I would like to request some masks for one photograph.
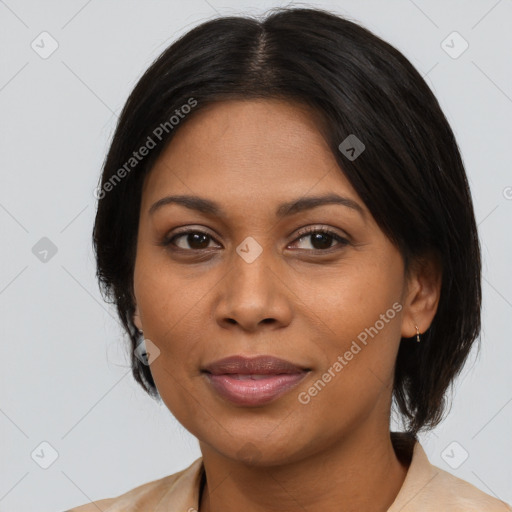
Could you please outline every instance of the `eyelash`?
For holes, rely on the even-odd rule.
[[[294,242],[311,235],[319,233],[322,234],[327,235],[337,241],[339,247],[335,246],[324,249],[313,249],[311,250],[303,249],[307,251],[312,252],[328,253],[338,249],[342,248],[350,243],[347,239],[342,237],[332,230],[325,228],[308,227],[303,230],[294,241]],[[179,238],[191,234],[200,234],[208,237],[212,240],[216,240],[209,233],[199,230],[186,230],[173,235],[164,239],[161,244],[162,245],[169,248],[170,246],[175,245],[174,241]],[[172,250],[188,252],[200,252],[209,250],[208,248],[204,249],[185,249],[175,246]]]

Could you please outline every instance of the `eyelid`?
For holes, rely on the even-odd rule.
[[[211,234],[211,230],[202,226],[194,227],[194,225],[188,225],[186,226],[176,228],[176,230],[173,230],[173,233],[171,237],[176,236],[182,234],[187,234],[191,232],[195,233],[197,232],[208,235],[209,236],[213,238],[217,235]]]
[[[350,239],[349,235],[345,233],[341,234],[334,228],[324,225],[311,225],[303,228],[296,234],[296,239],[300,239],[300,238],[313,233],[320,232],[326,233],[334,237],[338,237],[347,241],[347,243]]]

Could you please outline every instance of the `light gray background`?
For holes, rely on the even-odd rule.
[[[167,409],[154,403],[131,378],[126,350],[113,309],[103,303],[94,277],[95,270],[90,240],[95,208],[94,190],[117,116],[134,84],[154,58],[180,35],[202,21],[223,14],[258,13],[285,2],[201,0],[177,1],[28,1],[0,0],[0,139],[1,163],[0,216],[2,243],[0,274],[1,347],[2,361],[0,396],[0,512],[56,512],[96,499],[115,496],[138,485],[184,468],[200,455],[196,439],[175,421]],[[512,206],[511,146],[512,88],[512,5],[510,1],[393,1],[309,2],[356,19],[402,51],[428,80],[454,130],[465,162],[472,189],[481,238],[484,264],[484,301],[482,349],[477,359],[475,352],[455,386],[455,397],[450,415],[433,433],[420,436],[431,462],[505,501],[512,502],[512,389],[510,320],[512,316],[511,236]],[[50,33],[60,46],[45,60],[30,47],[44,30]],[[454,60],[440,44],[455,30],[469,43],[469,48]],[[32,253],[32,246],[46,236],[57,246],[57,253],[44,264]],[[59,456],[47,470],[34,461],[48,461],[52,451],[41,442],[48,442]],[[457,469],[452,467],[464,454],[463,449],[470,455]]]

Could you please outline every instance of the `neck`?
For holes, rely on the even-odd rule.
[[[404,481],[408,467],[407,463],[400,461],[395,451],[388,431],[377,437],[374,432],[365,433],[358,431],[346,436],[334,446],[330,445],[326,450],[294,462],[278,465],[251,465],[225,457],[200,442],[206,476],[206,484],[200,501],[199,512],[233,512],[241,510],[248,512],[290,512],[298,510],[321,510],[325,512],[359,512],[363,510],[370,512],[385,512],[394,501]]]

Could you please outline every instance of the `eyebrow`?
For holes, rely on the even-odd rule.
[[[297,213],[321,206],[332,204],[338,204],[349,208],[358,212],[366,222],[366,215],[364,210],[355,200],[332,193],[324,195],[318,196],[308,196],[288,202],[282,203],[276,210],[276,217],[281,218],[293,215]],[[157,210],[165,205],[172,204],[177,204],[196,211],[206,214],[226,218],[227,215],[219,204],[209,199],[196,196],[186,195],[174,195],[164,197],[155,202],[149,209],[150,216]]]

